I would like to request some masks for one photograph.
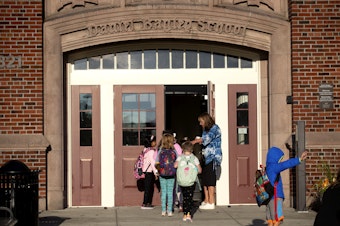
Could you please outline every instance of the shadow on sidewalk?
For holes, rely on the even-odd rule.
[[[267,226],[267,224],[264,220],[260,219],[255,219],[251,222],[253,223],[246,226]]]
[[[62,224],[65,220],[69,219],[71,218],[63,218],[55,216],[48,216],[46,217],[40,217],[39,220],[39,226],[58,226]]]

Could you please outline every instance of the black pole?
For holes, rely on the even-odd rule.
[[[305,161],[304,161],[299,165],[297,167],[296,174],[297,184],[296,182],[297,189],[296,187],[297,195],[297,211],[306,211],[306,180],[305,165]],[[297,155],[300,156],[305,150],[305,122],[303,121],[298,121],[297,124],[296,138],[297,146]]]

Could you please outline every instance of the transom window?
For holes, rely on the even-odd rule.
[[[240,68],[244,69],[249,68],[253,68],[253,60],[246,58],[232,55],[203,51],[194,50],[166,49],[151,49],[149,50],[142,50],[119,52],[98,56],[86,58],[74,61],[74,69],[77,70],[102,69],[181,69],[228,68]]]

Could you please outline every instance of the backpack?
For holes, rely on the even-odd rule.
[[[145,153],[146,153],[151,149],[145,148],[139,155],[136,160],[134,166],[133,174],[134,176],[137,180],[145,178],[145,175],[142,169],[143,167],[144,161],[144,157]]]
[[[276,187],[280,176],[280,174],[278,174],[273,187],[268,178],[265,167],[261,166],[260,167],[261,169],[255,171],[255,177],[254,190],[257,203],[257,204],[260,208],[261,205],[267,205],[270,201],[272,198],[274,194],[274,185]]]
[[[196,182],[197,178],[198,172],[197,168],[195,164],[195,157],[194,155],[190,155],[190,157],[188,160],[185,155],[181,155],[180,160],[178,163],[177,174],[177,181],[179,185],[183,187],[187,187],[191,186]]]
[[[176,168],[174,168],[174,164],[176,160],[177,156],[175,150],[169,149],[161,149],[158,154],[157,170],[158,170],[160,176],[165,177],[175,177],[176,175]]]

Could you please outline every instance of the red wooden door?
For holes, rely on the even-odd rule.
[[[114,86],[114,123],[115,127],[114,134],[114,153],[115,157],[114,164],[115,173],[114,177],[115,187],[115,206],[137,206],[142,204],[143,200],[143,192],[139,192],[136,186],[136,180],[133,176],[133,167],[138,155],[143,149],[143,142],[145,137],[151,134],[156,135],[158,141],[161,137],[164,126],[164,88],[162,85],[156,86],[148,86]],[[153,201],[155,205],[160,204],[160,193],[155,189]]]
[[[253,192],[254,173],[257,168],[257,102],[256,85],[228,85],[228,112],[229,116],[228,120],[229,134],[229,169],[230,175],[229,179],[230,183],[230,204],[249,203],[254,203]]]
[[[72,108],[71,118],[72,128],[71,130],[72,138],[72,206],[97,206],[101,205],[101,163],[100,159],[101,155],[100,130],[100,91],[99,86],[72,86]]]

